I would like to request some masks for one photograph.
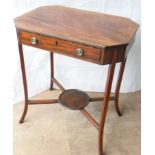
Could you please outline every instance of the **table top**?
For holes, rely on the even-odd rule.
[[[15,24],[17,29],[35,33],[57,38],[74,42],[80,43],[91,46],[105,48],[105,47],[129,44],[136,32],[139,25],[127,18],[116,16],[100,13],[72,8],[61,6],[54,5],[52,6],[48,6],[40,7],[16,18],[15,19]]]

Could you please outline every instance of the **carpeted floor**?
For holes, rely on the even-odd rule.
[[[23,109],[23,102],[14,105],[14,155],[98,155],[97,131],[87,120],[79,111],[75,111],[69,110],[65,108],[58,104],[42,105],[30,105],[24,124],[18,124],[18,121],[22,113]],[[140,155],[140,130],[141,126],[140,122],[140,91],[135,93],[121,94],[120,97],[120,106],[123,113],[123,117],[118,117],[115,111],[114,107],[113,102],[110,102],[106,121],[104,141],[104,152],[108,155]],[[102,102],[91,102],[86,109],[99,121],[99,117],[100,107]],[[61,93],[57,90],[53,91],[47,91],[40,94],[32,98],[38,99],[43,98],[51,99],[49,98],[55,98]],[[88,93],[92,96],[102,96],[104,93]]]

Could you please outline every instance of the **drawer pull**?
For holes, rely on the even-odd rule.
[[[36,37],[32,37],[31,39],[31,43],[34,45],[37,44],[38,41]]]
[[[79,48],[75,50],[75,54],[78,56],[82,56],[84,53],[83,49]]]

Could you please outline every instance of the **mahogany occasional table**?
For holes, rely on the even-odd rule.
[[[63,105],[71,109],[76,110],[80,110],[97,129],[98,131],[98,145],[99,155],[103,155],[103,134],[105,122],[108,106],[109,100],[113,100],[115,104],[116,111],[120,117],[121,114],[118,103],[119,96],[119,92],[126,61],[128,49],[132,44],[134,40],[135,34],[138,28],[138,24],[126,18],[100,13],[98,13],[76,9],[60,6],[46,6],[38,8],[19,17],[15,18],[15,23],[17,31],[19,51],[20,57],[23,81],[25,98],[25,105],[23,113],[19,123],[23,123],[25,117],[28,109],[28,105],[35,104],[51,104],[60,102]],[[104,97],[89,98],[89,96],[85,92],[78,90],[74,89],[66,90],[54,77],[54,60],[53,53],[57,53],[96,64],[103,65],[109,65]],[[27,81],[26,77],[23,51],[22,44],[42,49],[49,51],[50,55],[51,73],[51,79],[50,90],[54,89],[53,88],[53,82],[62,90],[62,94],[59,97],[59,99],[43,100],[29,100],[28,95]],[[103,101],[101,108],[100,119],[99,123],[84,109],[90,101]],[[119,72],[118,79],[114,96],[110,96],[114,73],[116,63],[121,63]]]

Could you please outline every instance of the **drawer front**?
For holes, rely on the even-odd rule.
[[[19,31],[18,34],[18,39],[20,43],[25,44],[29,46],[33,46],[34,47],[43,49],[56,52],[61,54],[66,55],[80,59],[92,62],[99,64],[100,63],[101,55],[101,50],[98,48],[91,47],[84,45],[71,42],[54,38],[49,37],[36,34],[27,32]]]
[[[56,41],[52,39],[48,38],[50,37],[43,36],[36,34],[27,32],[19,31],[18,34],[18,38],[19,42],[26,45],[31,46],[38,48],[44,49],[47,50],[51,50],[52,46],[56,45]]]
[[[70,42],[67,42],[62,40],[58,40],[56,48],[54,49],[54,47],[52,48],[55,50],[59,53],[66,55],[67,55],[80,59],[89,61],[97,63],[100,63],[100,58],[101,56],[100,49],[95,48],[83,45]]]

